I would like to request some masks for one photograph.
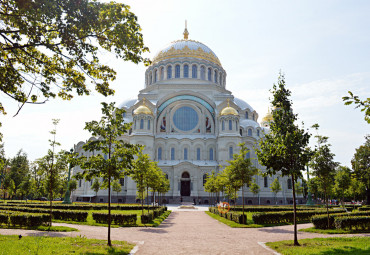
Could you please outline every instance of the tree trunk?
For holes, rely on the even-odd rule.
[[[148,185],[146,189],[147,193],[147,199],[148,213],[149,214],[150,207],[149,204],[149,188]]]
[[[108,177],[108,246],[112,246],[111,241],[111,203],[110,199],[111,195],[111,181],[110,170],[109,168]]]
[[[329,216],[328,201],[328,197],[326,189],[324,190],[325,194],[326,205],[327,213],[327,227],[329,230],[330,226],[330,220]]]
[[[370,205],[370,187],[367,187],[366,192],[367,201],[366,204],[369,205]]]
[[[244,216],[244,187],[243,189],[244,185],[242,185],[242,201],[243,209],[242,207],[243,217],[242,224],[246,224],[245,220],[243,219],[245,219]]]
[[[292,180],[293,196],[293,208],[294,212],[293,216],[294,228],[294,246],[300,246],[300,245],[297,238],[297,230],[296,213],[296,205],[295,188],[295,181],[294,177],[296,177],[292,174],[291,176]]]

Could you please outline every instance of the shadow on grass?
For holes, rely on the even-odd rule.
[[[352,247],[348,246],[346,246],[342,248],[334,248],[327,251],[323,251],[319,253],[322,255],[344,255],[366,255],[370,254],[370,247],[362,249]]]

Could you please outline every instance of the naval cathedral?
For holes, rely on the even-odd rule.
[[[193,201],[204,204],[209,203],[209,194],[203,190],[206,176],[214,170],[219,173],[227,163],[239,149],[238,144],[244,142],[250,151],[247,155],[256,167],[264,171],[265,167],[259,164],[254,148],[263,137],[264,133],[269,132],[269,123],[272,119],[272,115],[269,111],[259,124],[259,114],[245,101],[234,96],[226,87],[227,74],[216,54],[203,43],[188,39],[189,32],[185,29],[183,39],[172,42],[157,53],[145,73],[145,87],[139,93],[137,97],[122,102],[119,106],[125,110],[124,120],[128,123],[132,122],[132,129],[121,139],[132,144],[140,144],[145,146],[144,153],[148,154],[152,160],[156,161],[170,182],[170,191],[162,197],[164,203],[178,203],[182,201]],[[275,176],[269,177],[255,176],[260,189],[259,195],[255,195],[246,188],[244,196],[246,204],[275,204],[275,199],[270,187],[273,180],[278,177],[283,189],[277,194],[276,203],[281,204],[292,204],[292,181],[287,177]],[[108,202],[108,193],[107,189],[100,190],[97,194],[91,189],[92,181],[78,180],[77,190],[73,194],[73,201]],[[112,196],[112,202],[122,202],[129,203],[136,202],[136,183],[129,177],[119,180],[123,190],[117,195]],[[79,142],[75,147],[75,151],[81,155],[90,156],[83,149],[84,142]],[[77,166],[72,170],[76,173],[82,170]],[[241,202],[241,190],[238,198]],[[298,200],[303,198],[299,195]]]

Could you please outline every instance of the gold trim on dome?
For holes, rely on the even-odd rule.
[[[141,105],[137,108],[134,111],[134,115],[143,114],[151,115],[152,113],[152,111],[147,107],[145,103],[146,103],[146,99],[144,97],[143,100],[143,105]]]
[[[268,109],[268,113],[262,118],[262,122],[269,122],[273,121],[273,119],[272,112],[271,114],[269,107]]]
[[[237,116],[239,115],[237,111],[232,107],[230,107],[229,102],[230,101],[228,98],[227,102],[228,101],[227,107],[226,107],[222,110],[220,114],[221,116],[228,115],[233,115]]]
[[[153,62],[153,64],[168,59],[172,58],[189,57],[199,58],[202,59],[207,60],[221,66],[221,64],[218,58],[211,52],[208,53],[204,51],[200,46],[199,48],[195,50],[191,50],[188,46],[185,46],[181,49],[177,49],[177,50],[172,46],[170,49],[165,52],[161,51],[158,55],[154,57]],[[194,42],[199,43],[199,42],[191,40],[185,40]],[[175,43],[179,41],[176,41],[172,43]],[[181,41],[183,40],[178,40]]]

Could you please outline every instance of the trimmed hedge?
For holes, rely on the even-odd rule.
[[[246,206],[244,209],[245,212],[273,212],[292,211],[293,209],[293,207],[280,206],[264,206],[250,207]],[[298,206],[297,211],[302,211],[317,210],[317,208],[307,207],[299,207]],[[232,207],[231,206],[230,211],[238,212],[242,212],[243,211],[242,207],[235,207],[237,208]]]
[[[290,211],[291,212],[267,212],[257,213],[252,215],[252,218],[255,224],[274,224],[287,223],[291,223],[293,222],[294,212]],[[297,211],[296,217],[296,221],[299,222],[310,221],[312,216],[320,214],[326,214],[326,210],[317,210],[313,211]],[[344,210],[335,210],[338,212],[344,212]]]
[[[137,215],[135,214],[127,214],[129,215],[121,214],[111,214],[111,222],[112,224],[121,225],[136,225],[137,217]],[[108,213],[92,213],[93,218],[97,223],[101,223],[108,224]]]
[[[154,212],[151,211],[151,212],[144,214],[141,215],[141,223],[144,224],[150,223],[154,218]]]
[[[330,214],[329,217],[329,229],[334,229],[335,227],[335,218],[339,217],[343,217],[350,216],[348,217],[357,216],[370,216],[370,211],[365,212],[349,213],[338,213]],[[311,221],[316,229],[328,229],[328,224],[327,215],[316,215],[311,218]]]
[[[42,225],[47,224],[49,219],[49,215],[47,214],[34,213],[12,212],[7,212],[1,211],[0,214],[0,224],[4,224],[16,226],[17,225],[21,227],[25,226],[29,227],[33,227]]]
[[[209,210],[210,212],[225,218],[229,220],[233,221],[240,224],[245,224],[247,223],[247,216],[248,215],[244,214],[244,223],[243,222],[243,214],[241,214],[238,212],[232,212],[230,211],[226,213],[220,213],[217,208],[213,207],[209,207]]]
[[[346,217],[336,217],[334,221],[334,224],[337,229],[350,230],[354,230],[352,229],[358,230],[360,229],[365,230],[369,230],[370,228],[370,216],[351,216],[353,217],[348,216]]]

